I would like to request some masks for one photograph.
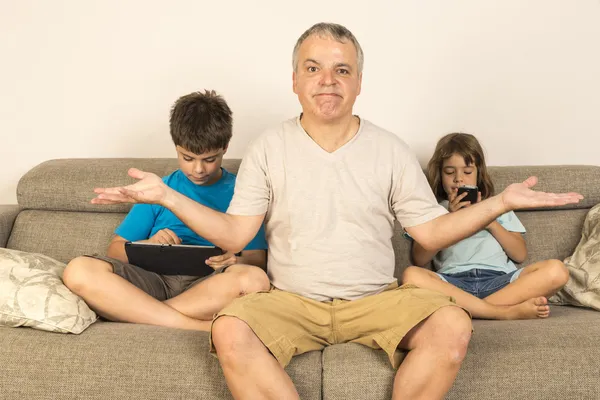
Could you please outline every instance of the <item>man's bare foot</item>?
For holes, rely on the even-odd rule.
[[[526,319],[547,318],[550,313],[550,309],[548,305],[546,297],[541,296],[527,300],[517,305],[507,307],[506,319]]]

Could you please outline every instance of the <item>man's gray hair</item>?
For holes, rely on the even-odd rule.
[[[298,52],[301,45],[308,37],[314,35],[321,36],[328,36],[341,43],[349,41],[354,45],[357,53],[357,57],[358,73],[361,73],[363,69],[364,59],[363,51],[358,41],[351,31],[341,25],[333,23],[317,23],[304,32],[297,41],[293,51],[293,60],[292,60],[294,71],[297,71],[298,63]]]

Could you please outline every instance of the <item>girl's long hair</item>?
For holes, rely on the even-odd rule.
[[[463,157],[466,165],[474,165],[477,169],[477,184],[480,192],[482,200],[486,199],[494,195],[494,185],[488,173],[485,161],[483,149],[477,139],[473,135],[465,133],[450,133],[441,138],[437,144],[434,153],[427,166],[427,177],[430,185],[438,201],[447,200],[447,195],[443,189],[441,177],[443,162],[454,154],[458,154]]]

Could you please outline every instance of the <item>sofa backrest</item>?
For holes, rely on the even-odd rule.
[[[50,160],[35,167],[23,176],[19,182],[17,190],[18,203],[23,210],[18,215],[6,247],[26,251],[39,252],[66,262],[81,254],[104,253],[116,227],[122,220],[129,209],[129,205],[100,206],[91,204],[94,187],[108,187],[128,184],[135,181],[127,176],[127,168],[134,167],[164,176],[177,169],[177,161],[173,159],[72,159]],[[540,182],[535,189],[552,192],[578,191],[586,197],[580,204],[550,209],[518,211],[517,214],[527,229],[528,257],[523,265],[549,258],[563,259],[572,253],[578,242],[584,219],[590,207],[600,202],[600,166],[517,166],[513,167],[491,167],[490,172],[498,193],[511,183],[522,181],[532,175],[539,176]],[[396,254],[396,275],[400,276],[403,269],[410,264],[409,257],[410,243],[401,236],[401,227],[397,224],[393,242]],[[229,159],[224,161],[224,167],[233,173],[237,173],[240,159]]]

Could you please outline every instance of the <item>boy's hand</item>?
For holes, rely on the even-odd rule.
[[[91,203],[96,204],[140,203],[161,204],[164,202],[170,188],[164,183],[162,179],[155,174],[132,168],[128,171],[129,176],[140,180],[134,184],[122,187],[104,188],[97,188],[93,191],[97,193],[97,197],[91,200]]]
[[[166,228],[159,231],[154,235],[147,240],[147,242],[161,244],[181,244],[181,240],[174,232]]]
[[[215,270],[233,265],[237,263],[237,258],[235,254],[230,252],[228,252],[222,255],[210,257],[205,263],[210,266],[215,269]]]
[[[500,195],[503,203],[507,211],[525,208],[558,206],[577,203],[584,197],[581,194],[573,192],[565,193],[550,193],[533,191],[530,188],[537,184],[537,177],[532,176],[523,182],[512,184],[505,189]]]
[[[455,212],[464,207],[471,205],[470,201],[465,201],[461,202],[462,199],[467,196],[467,192],[460,194],[462,195],[457,195],[457,190],[454,190],[449,196],[448,201],[449,199],[449,204],[448,208],[449,212]]]

